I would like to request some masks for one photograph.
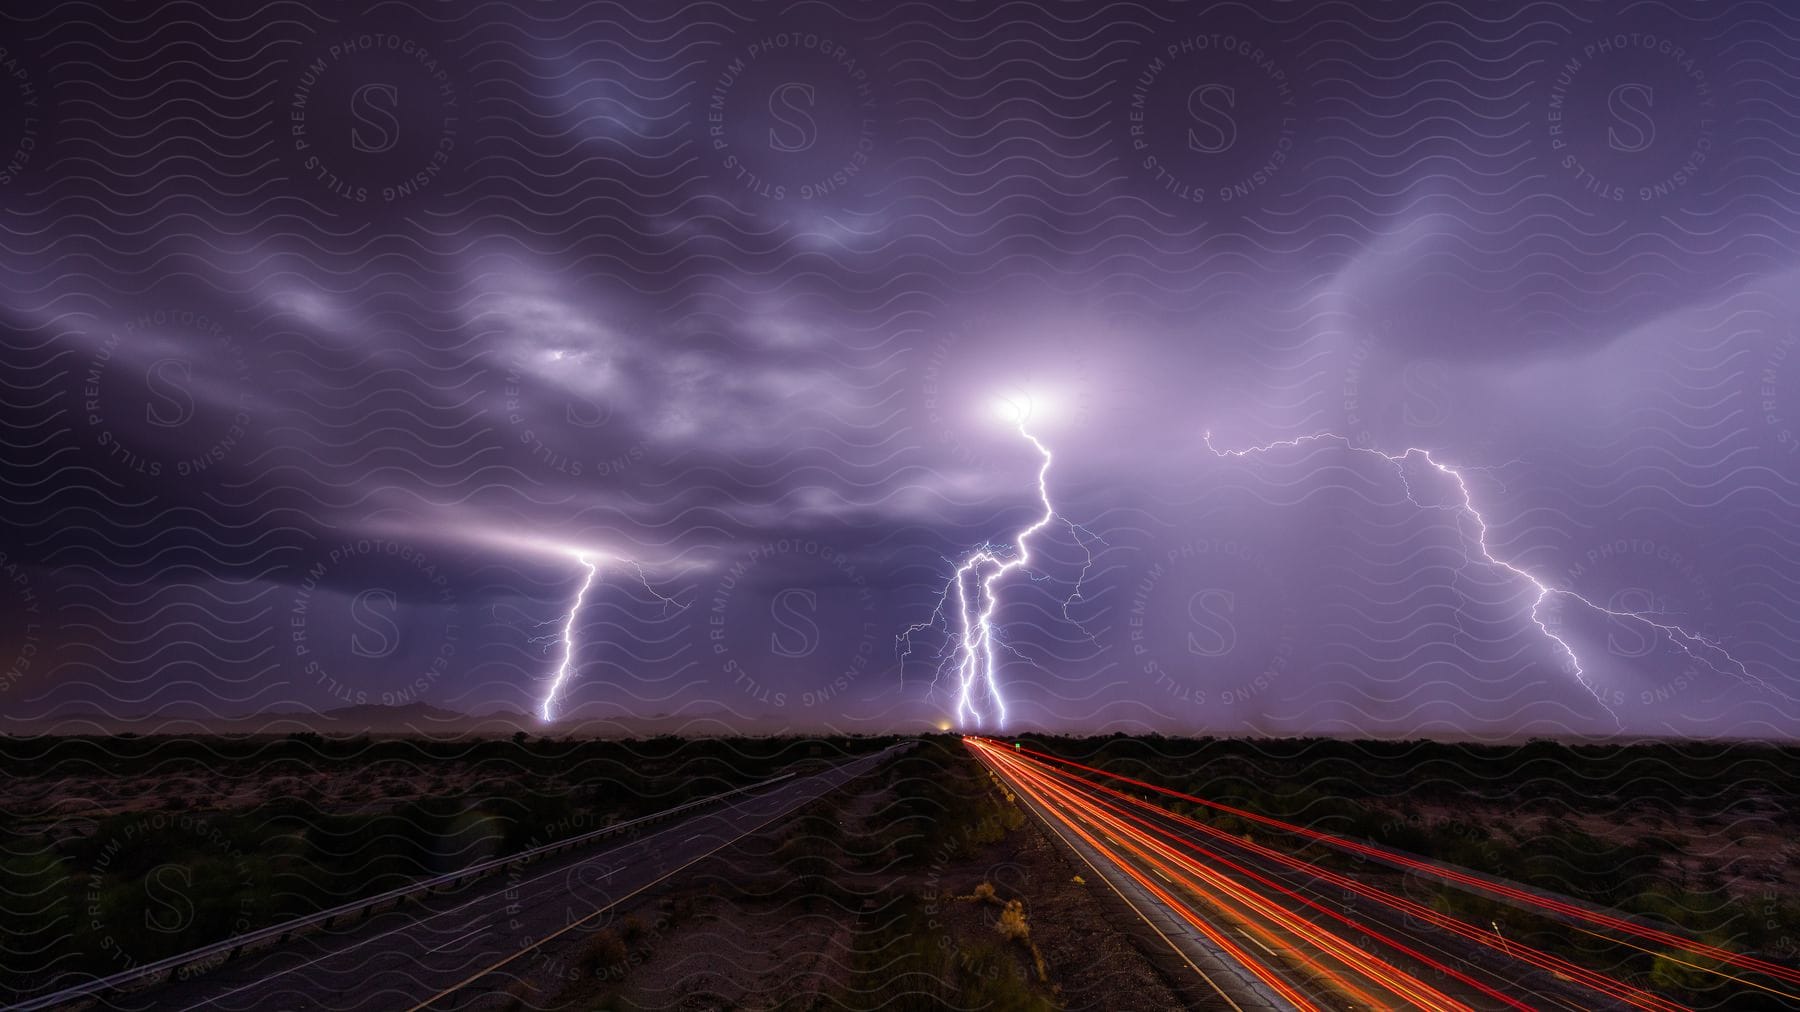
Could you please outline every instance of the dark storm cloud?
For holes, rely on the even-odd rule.
[[[1035,455],[992,410],[996,396],[1030,396],[1057,508],[1094,537],[1054,524],[1034,543],[1034,575],[1009,582],[1004,677],[1013,719],[1060,726],[1449,735],[1602,732],[1792,735],[1796,595],[1794,205],[1776,170],[1793,135],[1784,34],[1756,30],[1764,7],[1532,8],[1505,18],[1185,4],[1053,9],[839,5],[377,9],[333,15],[277,3],[232,19],[191,10],[121,22],[54,6],[13,14],[5,200],[9,565],[20,616],[0,650],[32,653],[7,681],[10,713],[239,713],[270,706],[423,698],[460,709],[534,708],[586,557],[599,565],[564,702],[569,712],[871,728],[941,716],[955,705],[942,627],[918,631],[902,664],[896,634],[930,618],[955,559],[1032,521]],[[1533,615],[1534,585],[1482,559],[1450,478],[1362,453],[1415,446],[1462,466],[1495,556],[1612,610],[1664,614],[1731,650],[1701,655],[1561,599]],[[1353,448],[1310,445],[1223,461],[1201,439],[1226,448],[1338,431]],[[1584,660],[1575,674],[1551,632]]]

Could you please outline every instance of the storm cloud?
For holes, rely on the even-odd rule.
[[[1800,342],[1793,60],[1800,20],[1766,4],[1535,5],[1493,18],[1436,6],[1411,14],[1334,4],[586,4],[248,8],[11,6],[0,72],[0,278],[5,365],[4,714],[19,721],[81,713],[191,717],[420,699],[461,712],[536,711],[557,658],[563,619],[591,558],[599,574],[575,623],[564,714],[874,731],[953,719],[955,641],[933,614],[958,559],[1035,518],[1038,454],[994,410],[995,398],[1026,398],[1058,515],[1000,606],[1007,713],[1016,726],[1480,737],[1611,733],[1791,737],[1800,729]],[[1341,436],[1234,458],[1217,453],[1325,432]]]

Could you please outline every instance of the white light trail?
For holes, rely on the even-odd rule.
[[[1219,457],[1241,457],[1316,441],[1335,441],[1350,451],[1375,455],[1393,465],[1405,488],[1408,500],[1421,508],[1448,508],[1441,506],[1427,506],[1415,499],[1403,464],[1413,456],[1454,481],[1461,496],[1456,508],[1472,519],[1476,529],[1474,543],[1483,560],[1529,583],[1537,592],[1529,612],[1531,620],[1567,659],[1572,674],[1618,724],[1618,716],[1588,679],[1580,659],[1570,643],[1555,633],[1540,615],[1540,608],[1553,596],[1567,597],[1598,613],[1618,619],[1637,622],[1657,630],[1689,656],[1716,671],[1736,677],[1750,685],[1792,701],[1799,701],[1757,676],[1719,643],[1675,625],[1659,622],[1643,613],[1609,609],[1565,588],[1552,587],[1519,566],[1495,556],[1487,543],[1489,525],[1476,505],[1464,476],[1459,469],[1436,460],[1429,450],[1412,447],[1397,455],[1357,446],[1340,433],[1324,432],[1237,450],[1221,450],[1213,446],[1210,431],[1203,434],[1206,447]],[[1730,666],[1724,666],[1707,655],[1715,654]]]

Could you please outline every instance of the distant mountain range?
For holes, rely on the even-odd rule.
[[[287,734],[309,732],[331,735],[421,736],[434,738],[503,737],[522,731],[532,735],[622,738],[671,734],[689,736],[765,735],[791,733],[874,733],[867,729],[799,728],[781,715],[764,715],[747,719],[731,713],[658,714],[645,717],[591,718],[546,725],[534,715],[507,710],[481,715],[470,715],[418,702],[394,706],[363,704],[318,711],[268,711],[232,717],[201,718],[165,715],[114,716],[94,711],[74,712],[51,718],[28,720],[0,720],[0,733],[15,735],[204,734]],[[907,731],[920,732],[936,729],[922,725]]]

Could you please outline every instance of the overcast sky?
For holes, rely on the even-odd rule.
[[[5,400],[0,712],[17,719],[83,712],[198,716],[421,699],[458,712],[539,711],[561,658],[566,615],[594,564],[553,708],[562,717],[644,716],[864,730],[956,719],[955,618],[933,612],[959,560],[983,544],[1007,558],[1039,512],[1036,451],[994,405],[1028,402],[1057,519],[1028,540],[1029,564],[998,581],[996,684],[960,722],[1121,730],[1465,736],[1610,733],[1794,737],[1800,719],[1800,257],[1796,257],[1800,18],[1778,4],[1691,2],[1370,11],[1348,3],[381,5],[334,19],[298,2],[229,11],[178,2],[105,21],[99,7],[10,6],[0,62],[0,270]],[[1341,435],[1240,457],[1217,454],[1323,432]]]

